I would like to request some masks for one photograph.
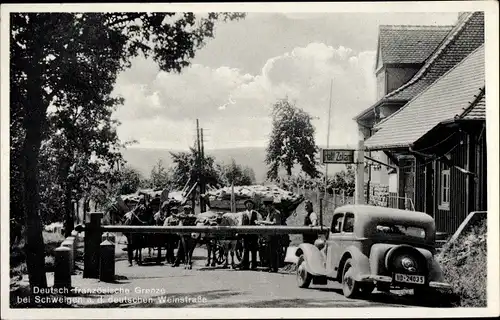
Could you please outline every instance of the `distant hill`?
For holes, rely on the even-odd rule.
[[[206,154],[214,157],[217,162],[229,163],[233,158],[237,164],[252,168],[254,170],[257,182],[260,183],[266,180],[266,176],[267,168],[265,162],[266,151],[264,147],[252,147],[248,148],[238,148],[220,149],[206,150]],[[128,148],[121,152],[128,165],[140,171],[145,177],[149,176],[152,169],[160,158],[165,166],[169,167],[173,165],[170,152],[178,152],[182,150],[175,150],[151,148]],[[329,175],[332,175],[336,172],[340,171],[346,167],[343,165],[332,165],[329,166]],[[298,167],[296,170],[299,171]]]

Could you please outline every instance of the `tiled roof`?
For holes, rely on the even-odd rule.
[[[429,58],[424,65],[411,80],[401,87],[387,94],[384,98],[388,98],[396,100],[410,100],[426,88],[459,62],[469,55],[474,50],[484,43],[484,12],[476,12],[461,16],[461,18],[454,28],[450,31],[447,37]]]
[[[357,115],[354,119],[357,120],[361,118],[370,111],[384,101],[408,101],[420,93],[433,83],[440,77],[481,45],[484,44],[484,12],[475,12],[461,15],[458,22],[449,32],[445,39],[437,48],[426,61],[423,67],[404,85],[386,95],[376,103]],[[376,125],[379,126],[389,118]]]
[[[484,88],[482,88],[480,94],[478,95],[478,99],[466,110],[460,115],[460,119],[469,120],[485,120],[486,118],[485,94]]]
[[[393,25],[382,25],[379,29],[379,47],[383,63],[413,63],[418,64],[423,63],[442,41],[452,28],[454,26],[415,26]]]
[[[430,130],[441,122],[463,114],[475,99],[479,89],[485,87],[484,44],[458,64],[429,87],[386,120],[379,130],[365,142],[366,148],[371,150],[395,147],[408,147]]]

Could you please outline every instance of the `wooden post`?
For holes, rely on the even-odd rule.
[[[398,184],[398,191],[397,196],[398,201],[397,201],[399,210],[400,209],[405,209],[405,204],[406,200],[404,191],[405,189],[405,175],[403,170],[399,167],[397,168]],[[406,164],[406,162],[403,163]]]
[[[232,184],[231,187],[231,196],[230,200],[231,204],[230,203],[231,212],[236,212],[236,206],[234,190],[234,184]]]
[[[201,197],[201,195],[206,193],[206,187],[205,178],[203,174],[199,177],[201,178],[200,185],[200,204],[201,212],[206,212],[206,203],[205,199]],[[203,139],[203,128],[200,128],[200,136],[201,150],[200,148],[201,154],[200,153],[201,159],[201,168],[202,168],[201,172],[203,173],[205,169],[204,145]]]
[[[358,142],[356,161],[356,168],[355,191],[355,204],[365,204],[364,189],[364,140],[361,135]]]
[[[319,226],[323,226],[323,199],[320,199],[319,206],[320,204],[319,221]]]
[[[96,212],[89,213],[90,217],[90,222],[86,224],[85,231],[85,237],[84,260],[84,267],[83,278],[99,278],[99,264],[101,236],[101,220],[104,213]]]
[[[59,247],[54,251],[55,257],[55,261],[54,284],[54,288],[71,288],[71,279],[70,258],[70,254],[71,249],[64,247]]]
[[[425,174],[425,212],[433,217],[435,216],[433,202],[433,195],[432,191],[433,187],[433,163],[431,162],[427,164],[426,163]]]
[[[70,273],[71,274],[73,274],[74,269],[75,257],[75,253],[74,248],[75,242],[73,237],[68,237],[67,239],[62,242],[61,246],[70,249],[69,257]]]
[[[100,245],[100,249],[99,272],[99,280],[105,282],[113,282],[115,277],[115,247],[114,243],[113,243],[108,240],[104,240]]]
[[[317,192],[316,197],[317,199],[316,200],[319,205],[320,201],[320,196],[321,190],[320,192],[319,184],[316,189],[317,190],[316,194]]]

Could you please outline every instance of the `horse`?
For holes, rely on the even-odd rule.
[[[142,250],[145,243],[145,239],[144,235],[135,233],[124,233],[127,239],[127,250],[128,254],[129,266],[133,266],[134,249],[135,251],[135,259],[137,264],[140,265],[142,264]],[[133,226],[142,226],[149,225],[148,220],[146,217],[146,210],[139,205],[137,207],[125,214],[125,220],[124,225]]]
[[[180,233],[180,238],[183,251],[184,255],[184,265],[185,269],[192,269],[192,256],[195,248],[199,240],[194,238],[189,233],[188,235]],[[197,219],[195,215],[185,215],[179,216],[179,226],[195,226]]]
[[[238,239],[229,239],[222,236],[220,240],[219,240],[222,245],[224,249],[225,256],[225,260],[223,268],[227,268],[229,260],[229,254],[231,257],[231,268],[234,269],[235,267],[234,258],[235,252],[236,254]],[[219,226],[237,226],[241,224],[238,213],[234,213],[228,212],[223,215],[220,222]]]
[[[197,240],[194,246],[195,248],[197,244],[205,244],[207,248],[207,261],[205,265],[206,267],[210,266],[215,267],[217,262],[216,252],[217,246],[216,247],[217,238],[211,234],[201,233],[192,233],[191,236],[193,239]],[[213,212],[210,211],[199,214],[195,223],[196,226],[217,226],[220,220],[220,214]]]

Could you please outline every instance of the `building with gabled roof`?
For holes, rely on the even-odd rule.
[[[365,141],[365,147],[369,150],[377,150],[412,146],[414,142],[445,119],[450,119],[461,114],[465,109],[470,107],[470,103],[474,97],[485,84],[484,58],[484,45],[477,49],[411,100],[400,109],[388,117],[381,123],[376,126],[375,134]]]
[[[390,205],[427,212],[435,218],[438,231],[453,232],[470,211],[486,210],[486,154],[485,119],[484,12],[461,13],[454,27],[416,27],[432,34],[417,55],[404,47],[398,51],[390,50],[390,31],[394,33],[394,43],[407,43],[408,47],[417,50],[418,41],[405,39],[407,31],[404,27],[381,27],[379,38],[376,73],[381,99],[355,117],[370,157],[387,164],[375,173],[368,167],[368,177],[367,200],[373,202],[374,190],[373,182],[380,184],[388,184],[389,197],[393,196],[397,201],[385,201],[385,205]],[[427,55],[416,71],[410,71],[408,64],[413,60],[417,66],[417,60]],[[392,74],[406,74],[398,83],[388,83]],[[399,61],[400,65],[382,64],[390,60]],[[402,35],[397,34],[398,29],[403,31]],[[407,59],[401,56],[408,52]],[[442,39],[438,39],[448,30]],[[395,71],[390,68],[400,68]]]

